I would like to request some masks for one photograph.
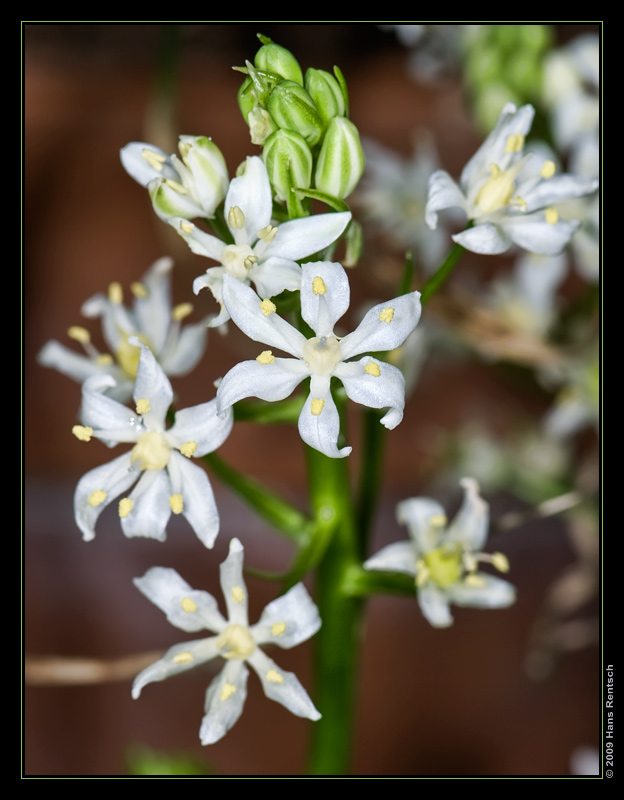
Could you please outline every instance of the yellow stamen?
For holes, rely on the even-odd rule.
[[[187,613],[191,613],[197,610],[197,606],[195,602],[189,597],[184,597],[181,602],[181,606],[183,610]]]
[[[271,226],[270,224],[258,231],[258,238],[263,240],[264,242],[269,243],[274,239],[278,229],[276,226]]]
[[[93,429],[90,426],[74,425],[72,429],[73,435],[80,441],[86,442],[90,441],[93,433]]]
[[[371,360],[366,365],[364,368],[365,373],[375,377],[380,377],[380,369],[379,365],[375,362]]]
[[[249,255],[244,259],[243,263],[245,268],[249,270],[258,261],[258,257],[254,255]]]
[[[321,295],[327,293],[327,288],[325,283],[323,279],[319,276],[315,276],[312,283],[313,289],[313,293],[316,295]]]
[[[521,134],[513,134],[508,137],[504,150],[506,152],[520,152],[523,148],[525,137]]]
[[[429,522],[431,526],[438,527],[442,527],[446,525],[447,519],[446,515],[442,514],[438,514],[430,517]]]
[[[166,158],[164,155],[155,152],[144,147],[141,154],[142,158],[148,162],[152,168],[160,172],[162,171]]]
[[[181,453],[188,458],[192,457],[196,451],[198,447],[198,443],[194,441],[190,440],[184,444],[179,448]]]
[[[244,213],[240,207],[236,206],[232,206],[228,213],[228,223],[230,228],[239,229],[243,228],[245,224],[245,217]]]
[[[485,586],[485,580],[481,577],[475,574],[471,573],[465,577],[465,584],[472,587],[479,588]]]
[[[514,209],[522,212],[526,211],[527,205],[526,201],[518,195],[516,197],[512,198],[509,202],[510,207]]]
[[[88,500],[89,504],[93,507],[97,507],[103,503],[107,497],[107,493],[103,490],[100,489],[95,491],[89,496]]]
[[[554,225],[558,222],[559,216],[557,210],[553,208],[547,208],[545,211],[545,218],[548,224]]]
[[[136,298],[143,299],[149,296],[149,293],[145,285],[137,281],[131,284],[131,290],[133,294]]]
[[[184,195],[188,194],[188,190],[179,182],[171,179],[162,179],[162,183],[173,189],[177,193]]]
[[[556,171],[556,165],[552,160],[548,160],[544,162],[540,171],[540,174],[543,178],[548,179],[552,177]]]
[[[109,286],[108,293],[109,301],[116,305],[120,305],[123,301],[123,293],[121,285],[117,282],[112,282]]]
[[[275,358],[270,350],[266,350],[259,354],[256,358],[256,360],[259,364],[264,365],[275,363]]]
[[[169,501],[171,511],[175,514],[181,514],[183,511],[183,498],[181,494],[177,493],[170,496]]]
[[[276,306],[271,300],[267,299],[263,299],[260,303],[260,308],[264,316],[268,316],[276,311]]]
[[[274,683],[280,684],[284,682],[284,677],[274,669],[270,669],[266,674],[266,678],[269,682]]]
[[[194,660],[194,656],[189,652],[183,652],[178,654],[173,657],[173,663],[180,664],[184,664],[192,662]]]
[[[245,599],[245,594],[243,588],[236,586],[232,588],[231,594],[232,598],[235,603],[242,603]]]
[[[379,316],[379,320],[388,324],[391,322],[394,316],[394,307],[388,307],[383,309]]]
[[[104,366],[109,365],[113,363],[113,358],[110,354],[106,353],[104,354],[100,354],[95,360],[95,364],[100,366]]]
[[[277,622],[272,625],[271,630],[272,635],[280,637],[285,632],[286,628],[286,624],[283,622]]]
[[[86,328],[79,326],[71,326],[67,332],[69,337],[77,341],[82,344],[87,344],[90,340],[90,334]]]
[[[222,688],[220,694],[220,700],[225,701],[229,699],[236,691],[236,686],[230,683],[225,683]]]
[[[325,405],[325,400],[320,398],[313,398],[311,401],[311,407],[310,405],[312,415],[316,416],[320,415]]]
[[[193,305],[189,302],[185,302],[177,305],[172,309],[172,318],[177,321],[180,321],[192,313],[193,309]]]
[[[120,518],[127,518],[131,511],[134,505],[133,499],[127,497],[120,499],[118,507],[118,513]]]
[[[137,401],[136,406],[136,413],[141,416],[150,413],[150,404],[148,398],[142,398]]]
[[[193,223],[186,220],[182,220],[181,222],[180,220],[180,228],[183,232],[188,234],[192,233],[193,230],[195,226]]]
[[[510,567],[508,559],[503,553],[497,552],[492,554],[492,563],[494,567],[500,571],[505,573],[509,571]]]

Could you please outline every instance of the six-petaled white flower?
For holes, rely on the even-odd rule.
[[[131,337],[136,336],[151,349],[166,374],[172,377],[186,374],[193,369],[203,354],[207,336],[206,321],[184,326],[180,322],[193,311],[190,303],[182,303],[172,308],[170,274],[174,262],[169,258],[161,258],[154,263],[141,280],[132,284],[134,303],[132,309],[123,305],[123,294],[120,284],[112,282],[107,295],[99,294],[86,301],[82,308],[83,315],[90,318],[101,317],[103,337],[111,352],[101,354],[92,342],[89,332],[80,325],[69,328],[69,336],[83,345],[85,355],[76,352],[53,340],[47,343],[40,352],[38,358],[43,365],[52,367],[78,381],[82,382],[94,375],[110,375],[115,381],[105,390],[108,395],[124,402],[131,397],[140,355],[139,347],[128,343]]]
[[[414,575],[421,611],[433,627],[446,627],[453,623],[449,605],[489,608],[507,607],[515,601],[515,588],[507,581],[477,570],[478,561],[488,561],[501,571],[510,569],[506,557],[501,553],[488,554],[479,552],[488,535],[489,505],[480,497],[478,483],[472,479],[465,478],[461,482],[465,492],[462,506],[452,523],[447,526],[447,518],[441,505],[430,498],[411,498],[397,505],[397,518],[400,523],[407,524],[411,540],[388,545],[365,562],[364,567],[371,570],[394,571]]]
[[[121,161],[127,172],[139,183],[148,189],[155,213],[166,222],[172,217],[195,218],[212,218],[225,195],[228,184],[228,174],[226,162],[220,150],[209,137],[181,135],[178,140],[181,159],[174,155],[169,155],[156,146],[141,142],[132,142],[120,150]]]
[[[206,629],[218,635],[209,638],[178,644],[169,649],[163,658],[143,670],[134,681],[132,695],[136,699],[145,685],[168,678],[219,657],[225,660],[224,667],[208,688],[205,700],[205,711],[200,730],[201,743],[205,745],[214,743],[221,739],[240,717],[247,694],[248,662],[260,679],[266,696],[282,704],[295,715],[317,721],[321,716],[294,674],[283,670],[260,649],[260,645],[273,644],[283,648],[290,648],[308,639],[319,630],[321,622],[316,606],[301,582],[265,607],[258,623],[252,626],[248,624],[247,591],[243,577],[243,548],[238,539],[233,539],[226,559],[220,567],[221,585],[227,609],[227,621],[219,611],[215,598],[207,592],[194,590],[172,569],[155,567],[134,582],[138,589],[164,612],[171,623],[184,631],[193,632]]]
[[[245,283],[253,282],[262,297],[272,297],[286,290],[294,291],[300,289],[301,269],[296,262],[323,250],[337,240],[351,220],[350,212],[322,214],[288,221],[278,226],[272,224],[272,199],[271,188],[265,165],[259,157],[248,157],[243,174],[232,180],[225,202],[224,215],[234,243],[229,245],[184,219],[171,219],[170,223],[185,240],[193,252],[219,262],[220,266],[212,267],[194,281],[193,289],[196,294],[203,288],[209,288],[221,308],[219,313],[210,323],[211,327],[220,326],[230,318],[222,298],[223,277],[229,275]]]
[[[94,538],[97,519],[104,508],[121,494],[118,510],[122,528],[126,537],[141,536],[164,540],[171,513],[184,515],[204,545],[211,548],[219,530],[219,517],[211,487],[205,471],[190,461],[191,456],[202,456],[218,448],[229,435],[232,425],[232,414],[216,416],[216,400],[178,411],[173,427],[166,429],[165,419],[173,398],[171,384],[149,349],[134,338],[129,341],[139,347],[141,352],[134,391],[135,411],[102,393],[114,382],[110,376],[94,376],[83,384],[82,425],[74,426],[73,433],[81,442],[96,437],[110,446],[119,443],[135,443],[131,451],[87,473],[78,483],[74,498],[75,519],[86,541]],[[135,483],[129,495],[124,494]]]
[[[254,360],[242,362],[229,371],[223,379],[217,393],[218,410],[221,414],[238,401],[251,395],[267,401],[281,400],[288,396],[304,378],[311,377],[310,394],[299,416],[299,433],[307,444],[330,457],[345,457],[352,451],[349,446],[338,450],[339,415],[331,393],[330,381],[333,376],[341,380],[349,399],[372,408],[390,408],[381,421],[389,429],[395,428],[402,419],[405,400],[405,383],[402,373],[395,367],[368,355],[357,361],[348,360],[362,353],[393,350],[401,344],[417,325],[421,313],[420,293],[413,292],[371,308],[355,331],[339,339],[334,332],[335,325],[349,307],[350,293],[347,274],[340,264],[329,262],[309,262],[302,266],[301,315],[316,335],[308,339],[276,313],[276,306],[266,298],[261,300],[251,288],[226,275],[223,292],[224,302],[234,322],[250,338],[289,353],[293,358],[276,358],[270,350],[265,350]]]
[[[518,109],[509,102],[502,110],[495,128],[464,168],[458,185],[446,171],[438,170],[431,176],[425,218],[430,228],[436,228],[438,211],[454,207],[462,208],[474,226],[452,237],[454,241],[474,252],[485,254],[502,253],[514,244],[532,252],[545,255],[556,255],[566,246],[580,223],[561,219],[555,205],[564,201],[589,194],[597,188],[598,182],[567,174],[557,175],[554,162],[549,160],[544,163],[538,176],[531,175],[524,180],[519,180],[522,171],[531,158],[531,154],[523,155],[524,141],[533,121],[534,109],[529,104]]]

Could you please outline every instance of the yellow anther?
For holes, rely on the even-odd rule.
[[[325,283],[323,279],[319,276],[315,276],[312,283],[313,293],[316,295],[322,295],[327,292],[327,288]]]
[[[259,364],[264,365],[275,363],[275,358],[270,350],[266,350],[259,354],[256,358],[256,360]]]
[[[244,259],[243,263],[245,268],[249,270],[258,261],[258,257],[254,255],[249,255]]]
[[[131,498],[126,497],[120,500],[118,506],[118,513],[120,518],[125,518],[129,515],[132,510],[134,503]]]
[[[545,211],[545,218],[547,223],[554,225],[558,222],[559,215],[556,209],[552,208],[547,208]]]
[[[119,364],[126,373],[133,378],[136,377],[141,353],[141,348],[137,345],[131,344],[128,340],[132,334],[123,335],[116,353],[116,357]],[[144,335],[138,333],[137,337],[144,345],[151,346]]]
[[[116,282],[112,282],[109,286],[108,290],[108,294],[109,300],[112,304],[118,305],[122,304],[123,300],[123,292],[120,283]]]
[[[188,194],[188,190],[182,184],[177,181],[170,179],[162,179],[162,183],[166,185],[172,189],[176,192],[183,195]]]
[[[548,179],[552,177],[556,171],[556,165],[552,160],[548,160],[544,162],[540,171],[540,174],[543,178]]]
[[[187,613],[191,613],[197,610],[197,604],[189,597],[184,597],[181,602],[181,606],[183,610]]]
[[[197,442],[189,440],[179,448],[181,453],[188,458],[192,457],[197,450],[198,446]]]
[[[380,369],[379,365],[375,362],[371,360],[366,365],[364,368],[365,373],[375,377],[380,377]]]
[[[170,496],[169,503],[171,511],[175,514],[181,514],[183,511],[183,498],[181,494],[177,493]]]
[[[231,594],[232,598],[235,603],[242,603],[245,599],[245,594],[243,589],[238,586],[232,587]]]
[[[476,571],[478,564],[478,559],[471,553],[465,552],[463,556],[463,562],[465,567],[468,572],[472,572]]]
[[[447,518],[445,514],[438,514],[430,517],[429,522],[431,526],[436,527],[444,527],[447,523]]]
[[[387,307],[383,309],[379,315],[379,320],[388,324],[393,320],[394,314],[394,307]]]
[[[95,364],[99,366],[105,366],[109,365],[113,363],[113,358],[110,354],[106,353],[104,354],[100,354],[95,360]]]
[[[280,637],[285,632],[286,628],[286,624],[283,622],[277,622],[272,625],[271,630],[272,635]]]
[[[172,310],[172,318],[177,321],[180,321],[191,314],[193,310],[193,306],[190,302],[186,302],[176,305]]]
[[[136,298],[143,299],[149,296],[149,292],[146,286],[138,281],[132,283],[130,288],[133,294]]]
[[[88,442],[92,438],[93,430],[90,426],[74,425],[72,428],[72,432],[75,437],[80,441]]]
[[[260,303],[260,308],[264,316],[268,316],[276,311],[276,306],[271,300],[267,299],[263,299]]]
[[[194,656],[189,652],[183,652],[179,653],[173,657],[173,663],[180,664],[184,664],[192,662],[194,660]]]
[[[68,329],[67,333],[69,337],[77,341],[82,344],[90,343],[90,334],[86,328],[79,326],[73,326]]]
[[[228,223],[230,228],[239,229],[243,228],[245,224],[245,217],[244,213],[240,207],[236,206],[232,206],[228,213]]]
[[[225,683],[222,688],[220,694],[220,700],[225,701],[229,699],[236,691],[236,686],[230,683]]]
[[[284,682],[284,677],[278,672],[274,669],[270,669],[266,674],[266,678],[269,682],[274,683],[280,684]]]
[[[141,435],[138,441],[131,451],[131,464],[138,462],[139,470],[159,470],[165,468],[169,460],[170,454],[170,449],[166,440],[162,434],[154,431],[147,431]]]
[[[416,576],[415,580],[416,586],[420,588],[426,583],[430,576],[430,573],[423,559],[418,559],[415,566],[416,568]]]
[[[263,240],[266,243],[270,243],[274,239],[276,234],[278,230],[277,226],[271,226],[270,224],[258,231],[258,238]]]
[[[325,405],[325,400],[320,398],[313,398],[311,401],[311,407],[310,405],[312,415],[316,416],[320,415]]]
[[[97,507],[103,503],[107,497],[107,493],[103,490],[100,489],[95,491],[89,496],[88,500],[89,504],[93,507]]]
[[[429,573],[429,579],[435,583],[439,588],[447,588],[457,582],[461,577],[463,571],[462,569],[461,550],[457,547],[445,547],[443,546],[430,551],[424,555],[423,560]]]
[[[150,413],[150,404],[148,398],[142,398],[137,401],[136,406],[136,413],[140,416]]]
[[[181,220],[180,223],[180,229],[185,233],[189,234],[193,231],[195,226],[193,223],[186,220]]]
[[[510,567],[508,559],[504,554],[500,552],[492,553],[492,563],[494,567],[500,571],[505,573],[509,571]]]
[[[148,162],[152,168],[160,172],[162,171],[163,165],[167,159],[164,155],[155,152],[144,147],[141,154],[142,158]]]
[[[514,209],[522,212],[526,211],[527,205],[526,201],[518,195],[516,197],[512,198],[509,202],[510,207]]]
[[[479,588],[484,586],[486,582],[485,582],[484,578],[478,575],[472,573],[465,576],[465,584],[472,587]]]
[[[523,149],[525,137],[521,134],[511,134],[507,139],[506,144],[504,150],[506,152],[519,152]]]

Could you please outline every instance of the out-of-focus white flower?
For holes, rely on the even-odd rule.
[[[350,212],[322,214],[288,221],[278,226],[272,224],[272,195],[266,168],[261,158],[254,156],[247,159],[243,174],[232,180],[225,202],[224,215],[235,244],[227,244],[184,219],[171,219],[170,223],[187,243],[193,252],[219,262],[221,266],[209,268],[206,273],[195,280],[193,287],[196,294],[203,288],[209,288],[221,308],[220,313],[210,323],[211,328],[221,325],[230,319],[222,297],[224,275],[229,275],[245,283],[253,282],[262,297],[272,297],[286,290],[294,291],[300,288],[301,270],[296,261],[322,251],[336,240],[344,231],[351,219]]]
[[[458,185],[444,170],[435,171],[430,180],[426,217],[427,225],[436,228],[439,210],[460,206],[474,225],[451,238],[467,249],[481,254],[495,254],[504,252],[513,244],[535,253],[555,256],[566,246],[580,223],[561,219],[555,207],[558,203],[589,194],[597,189],[598,181],[566,174],[556,175],[555,162],[545,161],[538,176],[532,174],[523,180],[518,179],[531,159],[531,154],[523,155],[524,141],[533,120],[534,110],[529,104],[518,109],[509,102],[501,113],[494,129],[464,168]]]
[[[69,328],[69,335],[83,346],[85,355],[76,352],[53,340],[47,343],[40,352],[38,358],[43,365],[52,367],[75,380],[82,382],[92,376],[110,375],[114,380],[105,391],[108,395],[123,402],[130,398],[139,363],[140,349],[128,342],[131,337],[136,337],[150,348],[166,374],[173,377],[189,373],[203,356],[207,336],[206,321],[182,327],[181,322],[192,310],[191,304],[184,303],[172,308],[170,272],[174,262],[169,258],[162,258],[155,262],[141,280],[132,285],[134,300],[132,309],[124,306],[121,286],[117,283],[110,284],[108,295],[99,294],[84,303],[82,310],[83,315],[90,318],[101,317],[103,335],[111,353],[100,353],[92,343],[89,332],[79,325]]]
[[[139,183],[148,189],[156,215],[165,221],[175,216],[190,219],[198,217],[212,218],[225,195],[228,184],[228,174],[226,162],[220,150],[209,137],[181,135],[179,139],[180,160],[175,154],[170,156],[159,148],[143,142],[132,142],[120,150],[121,161],[127,172]]]
[[[397,542],[387,546],[364,563],[366,569],[400,572],[415,576],[420,610],[433,627],[446,627],[452,624],[450,604],[484,608],[500,608],[509,606],[515,599],[515,588],[508,582],[477,570],[478,561],[488,561],[504,573],[510,568],[503,553],[486,554],[478,551],[486,541],[489,518],[489,505],[480,497],[478,483],[472,479],[465,478],[461,482],[465,492],[462,506],[452,523],[448,526],[446,515],[441,505],[430,498],[412,498],[397,505],[397,518],[400,523],[407,524],[411,540],[406,542]]]
[[[454,69],[458,64],[461,50],[462,40],[467,29],[479,26],[438,24],[379,24],[380,29],[394,32],[400,43],[411,50],[408,71],[414,80],[430,83],[444,74]]]
[[[243,577],[243,547],[237,538],[230,542],[229,554],[220,569],[221,585],[228,613],[227,620],[219,612],[215,598],[207,592],[194,590],[172,569],[155,567],[134,582],[138,589],[165,613],[172,624],[185,631],[192,632],[206,629],[218,635],[212,637],[179,644],[170,648],[163,658],[143,670],[134,681],[131,695],[136,699],[145,685],[181,673],[219,657],[225,660],[225,666],[207,689],[205,701],[205,711],[200,730],[201,743],[205,745],[219,741],[241,716],[247,693],[248,663],[258,675],[266,696],[280,703],[295,715],[317,721],[321,716],[294,674],[283,670],[260,649],[260,645],[273,644],[283,648],[290,648],[305,641],[317,632],[321,624],[317,608],[301,582],[267,605],[257,624],[248,626],[247,591]]]
[[[94,539],[97,519],[107,505],[121,494],[118,511],[123,532],[128,537],[140,536],[164,540],[171,513],[184,515],[205,547],[212,547],[219,528],[219,518],[212,490],[205,471],[190,461],[191,456],[199,457],[217,449],[229,435],[233,422],[231,413],[216,415],[216,400],[178,411],[173,427],[165,429],[165,419],[173,398],[171,384],[149,349],[133,337],[130,342],[141,349],[134,392],[135,410],[130,409],[103,393],[113,384],[113,378],[107,375],[90,377],[83,385],[82,424],[74,426],[73,433],[81,442],[96,437],[110,446],[131,441],[134,445],[131,451],[85,474],[77,485],[74,498],[74,509],[76,521],[86,541]],[[129,496],[124,493],[134,484]]]
[[[547,434],[559,439],[565,439],[588,427],[598,428],[600,423],[600,401],[601,383],[598,347],[592,347],[588,355],[571,361],[562,368],[562,387],[557,394],[552,408],[545,417],[544,426]]]
[[[429,178],[438,167],[438,161],[432,139],[421,135],[416,142],[412,156],[405,158],[371,140],[363,141],[366,158],[366,169],[357,193],[357,201],[368,221],[377,226],[401,247],[413,249],[418,262],[429,273],[440,264],[447,248],[448,234],[441,226],[432,231],[425,222],[425,209],[427,198]]]
[[[350,295],[347,274],[340,264],[329,262],[310,262],[302,266],[301,315],[316,335],[309,339],[275,313],[276,307],[269,299],[260,299],[252,289],[228,275],[224,278],[224,301],[234,322],[250,338],[287,352],[295,358],[276,358],[270,350],[265,350],[254,360],[242,362],[227,373],[220,384],[217,394],[218,410],[223,411],[245,397],[254,396],[267,401],[277,401],[286,398],[304,378],[311,377],[310,393],[299,417],[299,433],[307,444],[330,457],[348,456],[352,447],[337,448],[340,423],[338,411],[332,397],[330,383],[333,376],[343,383],[347,396],[356,402],[372,408],[390,408],[380,422],[390,430],[402,420],[404,404],[404,377],[397,368],[370,356],[354,361],[347,360],[362,353],[388,351],[397,348],[417,325],[421,313],[420,293],[414,292],[370,308],[355,331],[339,339],[333,328],[349,307]]]

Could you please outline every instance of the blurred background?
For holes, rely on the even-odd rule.
[[[235,101],[242,77],[231,68],[254,58],[259,31],[292,51],[304,69],[341,67],[350,89],[350,117],[360,129],[369,161],[364,180],[349,202],[365,229],[364,257],[350,272],[353,320],[361,307],[396,295],[408,247],[416,254],[416,289],[425,282],[432,252],[441,260],[460,225],[449,216],[446,241],[417,233],[424,203],[421,186],[435,162],[457,178],[508,100],[536,104],[536,133],[560,154],[564,169],[577,168],[576,152],[556,135],[571,128],[557,105],[556,58],[581,37],[598,34],[598,25],[484,26],[337,24],[214,23],[181,26],[24,24],[24,235],[23,256],[25,414],[24,639],[29,678],[24,701],[24,769],[26,776],[126,775],[140,763],[141,748],[187,754],[212,775],[301,775],[310,725],[265,698],[254,675],[243,717],[222,741],[206,749],[198,739],[205,689],[216,667],[149,687],[133,702],[128,675],[104,682],[54,686],[34,662],[47,656],[110,660],[154,655],[185,638],[131,584],[151,566],[173,566],[192,586],[221,598],[217,571],[233,535],[244,543],[247,563],[261,569],[286,570],[294,553],[290,545],[265,527],[216,477],[210,476],[222,519],[215,551],[203,552],[185,520],[170,523],[167,543],[124,539],[112,507],[102,514],[94,542],[83,543],[73,517],[73,491],[81,475],[121,452],[78,442],[71,434],[80,403],[79,385],[37,362],[37,354],[50,338],[69,345],[68,326],[84,323],[102,348],[98,322],[81,318],[81,304],[116,280],[127,289],[161,255],[174,257],[173,302],[193,301],[195,321],[217,310],[208,293],[192,296],[191,282],[209,266],[153,214],[147,193],[122,169],[118,150],[130,141],[147,141],[175,153],[178,134],[210,135],[226,157],[231,176],[244,157],[258,153]],[[586,249],[570,249],[539,320],[526,323],[516,272],[517,252],[489,258],[466,253],[452,279],[428,307],[404,366],[412,383],[403,423],[387,439],[383,493],[369,553],[406,535],[394,518],[395,503],[410,496],[433,495],[452,515],[461,501],[458,478],[470,474],[479,480],[496,523],[490,546],[507,554],[519,601],[506,611],[456,610],[452,629],[433,630],[412,598],[378,597],[368,602],[364,625],[353,775],[570,775],[599,744],[601,678],[598,642],[598,445],[595,385],[580,425],[546,425],[563,392],[585,387],[597,358],[598,278]],[[305,469],[297,430],[237,424],[218,455],[305,508]],[[204,359],[193,373],[173,383],[182,408],[213,398],[215,380],[252,351],[235,330],[226,338],[211,330]],[[522,515],[551,497],[581,497],[571,512],[514,525],[510,513]],[[311,642],[274,657],[311,688]],[[274,595],[274,586],[249,577],[252,622]],[[351,408],[349,439],[357,459],[359,413]],[[597,104],[597,90],[585,74],[579,82]]]

